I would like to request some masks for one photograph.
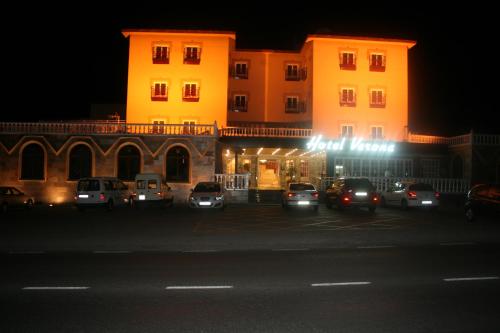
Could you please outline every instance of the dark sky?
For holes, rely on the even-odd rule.
[[[37,15],[35,8],[29,17],[19,15],[19,26],[9,26],[15,32],[2,40],[18,52],[3,53],[4,63],[14,62],[20,64],[21,72],[3,76],[12,83],[3,96],[19,107],[14,110],[1,112],[1,121],[28,121],[88,118],[91,103],[125,103],[127,74],[128,42],[120,33],[123,28],[207,29],[236,31],[238,48],[260,48],[298,50],[308,34],[322,32],[345,35],[402,38],[417,40],[417,45],[409,51],[409,126],[412,131],[431,134],[456,135],[468,132],[473,128],[478,132],[500,133],[495,117],[500,108],[498,88],[500,62],[494,47],[497,39],[495,10],[486,6],[446,10],[430,3],[412,7],[390,6],[375,9],[362,4],[344,6],[334,5],[313,9],[288,4],[279,10],[263,10],[264,6],[240,8],[227,5],[217,9],[195,4],[189,8],[177,8],[172,5],[141,7],[124,3],[112,8],[89,4],[56,9],[40,8],[44,15]]]

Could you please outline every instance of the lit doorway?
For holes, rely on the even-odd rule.
[[[281,188],[279,171],[280,161],[275,159],[271,160],[264,159],[260,159],[258,163],[258,188],[263,189],[277,189]]]

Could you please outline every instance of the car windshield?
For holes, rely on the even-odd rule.
[[[98,191],[100,190],[99,181],[100,180],[80,180],[78,184],[78,191]]]
[[[362,188],[371,189],[374,187],[373,186],[369,180],[365,178],[361,178],[359,179],[346,179],[345,182],[346,186],[350,188]]]
[[[315,189],[313,185],[311,184],[304,184],[300,183],[298,184],[290,184],[290,190],[293,191],[314,191]]]
[[[415,184],[411,184],[408,189],[411,191],[434,191],[433,187],[431,185],[422,183],[419,183]]]
[[[194,192],[220,192],[220,184],[216,183],[200,183],[198,184],[197,184],[193,191]]]

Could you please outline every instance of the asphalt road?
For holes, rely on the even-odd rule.
[[[0,331],[5,332],[498,332],[500,328],[500,244],[443,244],[434,246],[400,247],[374,247],[349,249],[297,250],[287,249],[264,251],[162,252],[22,253],[0,254],[2,271],[0,288],[1,312]]]

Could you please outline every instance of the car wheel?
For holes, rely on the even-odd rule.
[[[313,206],[314,211],[317,212],[318,212],[319,208],[319,205],[315,205],[317,206]]]
[[[404,198],[401,202],[401,208],[404,210],[408,210],[408,204],[407,200],[404,200]]]
[[[475,215],[473,209],[470,207],[468,207],[465,212],[465,215],[467,222],[473,222],[475,219]]]
[[[337,201],[337,208],[339,211],[343,211],[345,208],[343,204],[341,202],[339,198]]]
[[[28,210],[32,208],[33,208],[33,202],[30,198],[26,203],[25,208]]]
[[[112,211],[114,207],[114,203],[113,200],[109,200],[106,205],[106,210],[108,211]]]

